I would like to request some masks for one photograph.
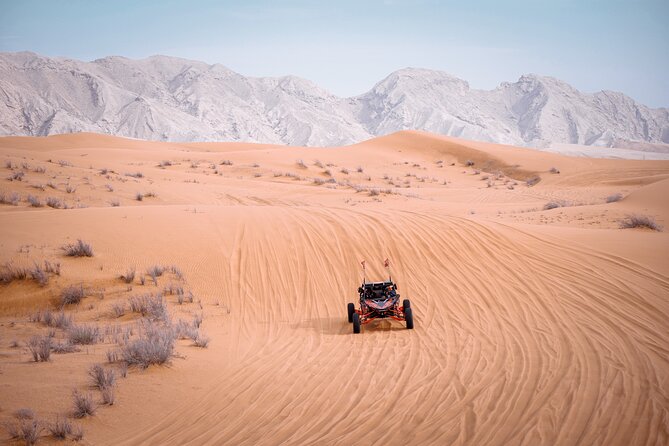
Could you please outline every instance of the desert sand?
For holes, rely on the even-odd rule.
[[[495,445],[669,445],[669,231],[618,227],[626,215],[645,215],[666,228],[669,223],[669,162],[580,158],[414,132],[401,132],[348,147],[311,148],[231,143],[158,143],[85,133],[38,138],[0,137],[0,194],[19,193],[18,205],[0,204],[0,263],[23,267],[46,261],[60,264],[60,275],[51,274],[45,287],[26,279],[0,285],[0,421],[13,423],[15,410],[30,407],[41,421],[71,415],[73,391],[90,392],[99,406],[95,415],[71,421],[85,431],[82,443],[101,445],[135,444],[326,445],[376,444]],[[175,295],[164,294],[173,321],[204,317],[199,331],[211,339],[207,348],[197,348],[190,339],[177,340],[176,355],[168,365],[129,369],[127,377],[118,379],[114,406],[103,405],[86,372],[96,362],[121,373],[121,362],[107,362],[107,352],[120,348],[115,333],[138,324],[141,316],[129,311],[117,318],[111,308],[141,294],[162,292],[173,283],[193,292],[193,302],[178,303]],[[411,299],[415,320],[414,331],[393,320],[373,322],[354,335],[346,317],[346,303],[357,301],[356,290],[362,280],[361,261],[366,259],[368,280],[385,279],[383,259],[388,258],[402,297]],[[31,321],[38,310],[56,310],[62,288],[82,283],[87,295],[79,304],[64,307],[77,323],[96,324],[103,334],[101,341],[72,353],[52,354],[49,362],[34,362],[26,344],[32,336],[50,333],[57,342],[65,339],[68,331]],[[61,247],[80,239],[92,245],[94,257],[66,258]],[[184,275],[166,273],[154,283],[144,272],[153,265],[176,266]],[[49,196],[66,204],[68,209],[28,206],[28,194],[44,204]],[[128,285],[118,277],[134,267],[138,276]],[[55,442],[44,430],[40,442]]]

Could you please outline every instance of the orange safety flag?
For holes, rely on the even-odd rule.
[[[362,261],[361,262],[362,268],[365,269],[365,260],[364,260]]]

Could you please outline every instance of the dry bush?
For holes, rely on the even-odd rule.
[[[125,176],[137,178],[142,178],[144,177],[143,173],[139,172],[134,172],[136,173],[125,173]]]
[[[475,164],[473,160],[466,160],[465,162],[465,166],[470,167],[474,165]]]
[[[541,177],[537,176],[534,176],[526,180],[526,185],[529,187],[531,187],[537,184],[541,181]]]
[[[118,302],[120,303],[113,303],[111,306],[112,311],[114,315],[114,316],[118,318],[123,316],[125,314],[126,308],[124,303],[122,302]]]
[[[66,439],[68,435],[71,435],[73,430],[72,425],[68,419],[63,417],[58,417],[56,420],[48,424],[47,428],[49,432],[53,437],[57,439],[62,440]]]
[[[51,346],[51,338],[47,336],[34,336],[29,340],[28,345],[29,351],[30,351],[35,362],[45,362],[50,360]]]
[[[133,282],[135,278],[136,273],[136,269],[134,267],[128,269],[125,274],[124,274],[119,277],[127,284],[129,284]]]
[[[561,207],[566,207],[571,206],[571,203],[561,200],[555,200],[548,202],[543,208],[544,210],[548,210],[555,209]]]
[[[89,345],[96,344],[100,338],[100,332],[98,327],[94,325],[72,325],[68,330],[68,340],[71,344],[84,345]]]
[[[34,419],[22,419],[15,423],[9,422],[4,425],[10,437],[17,440],[23,441],[26,446],[34,445],[37,441],[44,428],[41,421]]]
[[[662,226],[655,222],[652,218],[648,216],[638,215],[628,215],[625,219],[621,220],[619,226],[621,229],[638,228],[645,228],[660,232],[663,230]]]
[[[113,387],[106,387],[101,389],[102,401],[103,404],[112,406],[115,402],[115,387],[111,386]]]
[[[158,294],[154,295],[148,294],[150,295],[132,296],[129,301],[130,308],[132,312],[139,313],[144,317],[147,317],[152,320],[160,320],[167,321],[168,319],[167,305],[162,295]]]
[[[343,174],[347,175],[351,172],[346,168],[343,168],[339,171]]]
[[[618,202],[618,201],[622,200],[623,197],[622,194],[618,193],[611,195],[606,198],[606,203]]]
[[[35,419],[35,414],[33,410],[29,408],[23,408],[16,410],[13,414],[13,416],[17,419]]]
[[[66,256],[75,257],[93,257],[93,251],[91,245],[85,242],[78,238],[77,243],[65,245],[63,248]]]
[[[233,165],[233,162],[230,160],[223,160],[220,164],[220,165],[224,165],[229,166]]]
[[[362,166],[358,166],[357,169],[356,169],[358,173],[362,173],[364,172],[364,168]]]
[[[0,204],[7,204],[15,206],[17,206],[20,200],[20,196],[18,193],[14,192],[7,194],[6,196],[4,192],[0,194]]]
[[[91,378],[93,386],[101,390],[105,388],[115,386],[116,382],[116,376],[114,370],[110,369],[105,369],[101,364],[96,364],[91,366],[88,372],[88,374]]]
[[[147,368],[151,365],[160,365],[169,362],[173,355],[175,338],[174,331],[169,327],[161,326],[150,322],[144,323],[138,338],[131,341],[121,348],[121,353],[125,362],[129,365],[143,368]]]
[[[32,195],[28,195],[26,198],[26,200],[32,208],[33,207],[43,207],[43,204],[39,198]]]
[[[76,187],[68,184],[69,185],[66,185],[65,191],[69,194],[75,193],[76,191]]]
[[[373,188],[369,190],[369,196],[376,196],[380,195],[380,191],[378,189],[374,188]]]
[[[82,284],[78,285],[72,285],[67,287],[61,291],[60,298],[60,309],[67,305],[78,304],[86,295],[84,288]]]
[[[120,205],[120,201],[117,199],[115,199],[110,201],[110,205],[113,207],[119,207]]]
[[[201,348],[207,348],[209,343],[210,338],[202,334],[199,334],[194,341],[194,345]]]
[[[58,343],[52,345],[52,349],[53,353],[60,354],[72,353],[80,351],[80,349],[75,345],[68,341],[64,341],[66,342]]]
[[[142,193],[138,192],[137,192],[135,196],[135,199],[138,201],[143,201],[144,195]]]
[[[22,181],[24,176],[25,176],[25,173],[21,171],[20,171],[12,173],[8,178],[9,181]]]
[[[76,418],[82,418],[88,415],[94,415],[96,409],[94,404],[92,395],[89,393],[84,394],[79,392],[76,389],[73,393],[73,411],[72,415]]]

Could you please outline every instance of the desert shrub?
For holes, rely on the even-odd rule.
[[[360,173],[364,172],[364,168],[362,166],[358,166],[357,168],[357,172]]]
[[[25,420],[28,419],[35,419],[35,414],[33,410],[29,408],[23,408],[16,410],[13,414],[13,416],[17,419]]]
[[[33,267],[29,271],[30,277],[41,286],[43,287],[47,285],[49,280],[49,276],[47,271],[38,264],[36,262]]]
[[[60,354],[73,353],[81,350],[75,345],[68,341],[64,342],[58,343],[52,345],[52,349],[53,353]]]
[[[144,193],[144,197],[147,198],[153,198],[157,197],[157,194],[155,192],[151,191]]]
[[[89,345],[96,344],[100,337],[100,332],[98,327],[94,325],[72,325],[68,330],[68,339],[71,344],[84,345]]]
[[[39,198],[32,195],[28,195],[26,198],[26,200],[32,208],[33,207],[43,207],[43,204]]]
[[[92,395],[89,393],[84,394],[79,392],[76,389],[73,393],[73,411],[72,415],[76,418],[82,418],[88,415],[94,415],[96,409],[94,404]]]
[[[43,429],[42,422],[36,419],[22,419],[15,423],[10,422],[4,425],[10,437],[17,440],[23,441],[25,445],[31,446],[36,443]]]
[[[172,166],[172,165],[171,161],[167,160],[164,160],[159,163],[159,167],[167,167]]]
[[[75,257],[93,257],[93,252],[92,248],[90,244],[78,239],[76,243],[72,244],[65,245],[63,248],[66,256]]]
[[[313,183],[317,185],[321,185],[325,184],[325,180],[323,180],[323,179],[318,177],[313,179]]]
[[[531,187],[537,184],[541,181],[541,178],[538,176],[534,176],[526,180],[526,185],[529,187]]]
[[[76,243],[66,245],[62,248],[65,252],[65,256],[76,257],[93,257],[93,252],[92,248],[90,244],[79,239],[78,239]]]
[[[107,387],[113,387],[116,383],[116,375],[113,369],[105,369],[101,364],[96,364],[91,366],[88,372],[88,374],[92,381],[93,386],[101,390]]]
[[[105,187],[106,188],[108,192],[112,192],[114,191],[114,187],[110,184],[106,184]]]
[[[115,199],[110,201],[110,205],[113,207],[119,207],[120,205],[120,201],[117,199]]]
[[[154,295],[132,296],[129,301],[130,308],[132,312],[138,313],[153,320],[167,320],[168,318],[167,307],[162,295],[158,294]]]
[[[107,350],[106,355],[108,364],[109,363],[114,363],[118,361],[119,359],[119,354],[118,350],[114,349],[110,350]]]
[[[35,362],[45,362],[50,360],[51,346],[51,338],[47,336],[34,336],[29,340],[28,345],[29,350]]]
[[[144,324],[139,334],[138,338],[131,341],[121,348],[121,353],[123,358],[126,363],[132,366],[136,366],[146,368],[152,365],[158,365],[168,363],[173,354],[175,337],[173,330],[169,327],[162,326],[149,322]]]
[[[66,437],[72,433],[72,425],[68,419],[63,417],[58,417],[54,422],[48,423],[47,428],[49,432],[54,438],[62,440],[68,438]]]
[[[135,199],[138,201],[143,201],[144,195],[142,193],[138,192],[137,192],[135,196]]]
[[[347,168],[343,168],[339,171],[343,174],[348,175],[350,173],[348,169]]]
[[[72,186],[68,184],[69,185],[66,185],[65,191],[69,194],[76,192],[76,187]]]
[[[194,345],[201,348],[207,348],[210,338],[202,334],[199,334],[194,341]]]
[[[22,181],[24,176],[25,176],[25,173],[21,171],[20,171],[12,173],[8,178],[9,181]]]
[[[374,188],[369,190],[369,195],[372,196],[378,196],[380,193],[381,192],[377,189]]]
[[[126,308],[124,302],[119,302],[121,303],[113,303],[111,306],[112,311],[115,317],[121,317],[125,314]]]
[[[163,275],[167,268],[162,266],[156,265],[149,267],[146,272],[152,279],[157,286],[157,277],[159,277]]]
[[[302,159],[297,159],[296,162],[297,166],[300,168],[306,169],[307,167],[307,166]]]
[[[144,177],[143,173],[139,172],[134,172],[136,173],[125,173],[125,176],[137,178],[142,178]]]
[[[102,401],[103,404],[112,406],[115,402],[115,388],[116,387],[112,386],[110,387],[105,387],[101,389]]]
[[[552,168],[548,171],[551,173],[554,174],[560,174],[560,170],[559,169],[555,167],[550,167]]]
[[[618,193],[611,195],[606,198],[606,203],[610,203],[615,202],[622,200],[623,197],[622,194]]]
[[[638,215],[628,215],[625,219],[621,220],[619,226],[621,229],[638,228],[647,228],[656,231],[661,232],[663,228],[658,224],[652,218],[648,216]]]
[[[72,439],[77,442],[83,439],[84,436],[84,432],[82,427],[78,425],[74,426],[73,425],[72,434]]]
[[[0,204],[7,204],[15,206],[17,206],[20,200],[20,196],[19,194],[15,192],[7,194],[7,195],[3,192],[4,193],[0,193]]]
[[[220,165],[224,165],[229,166],[233,165],[233,162],[230,160],[225,160],[221,161]]]
[[[553,200],[544,205],[543,209],[545,210],[549,210],[561,207],[567,207],[571,205],[570,203],[562,200]]]
[[[470,167],[474,165],[475,164],[473,160],[469,160],[469,159],[465,161],[465,166]]]
[[[11,263],[6,263],[8,264],[3,265],[0,271],[0,283],[8,284],[16,280],[25,280],[29,276],[29,272],[26,268],[18,267],[13,266]]]
[[[135,278],[136,273],[136,269],[134,267],[128,269],[125,274],[121,275],[120,278],[127,284],[129,284],[133,282]]]
[[[71,167],[72,165],[73,164],[68,161],[64,160],[59,160],[57,163],[62,167]]]
[[[78,285],[72,285],[67,287],[61,291],[60,300],[60,307],[62,308],[67,305],[78,304],[85,296],[85,292],[84,288],[82,284]]]

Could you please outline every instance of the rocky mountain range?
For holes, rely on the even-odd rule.
[[[669,143],[669,109],[650,109],[619,92],[603,91],[592,94],[584,93],[555,78],[526,74],[516,82],[506,82],[491,90],[472,89],[467,82],[440,71],[406,68],[392,73],[363,95],[347,98],[337,97],[309,81],[294,76],[272,77],[246,77],[223,66],[165,56],[134,60],[114,56],[87,62],[69,59],[44,57],[33,53],[0,53],[0,134],[37,136],[83,131],[97,132],[153,140],[188,141],[241,141],[314,146],[331,146],[348,144],[405,129],[415,129],[470,139],[542,148],[558,143],[604,146],[662,145]]]

